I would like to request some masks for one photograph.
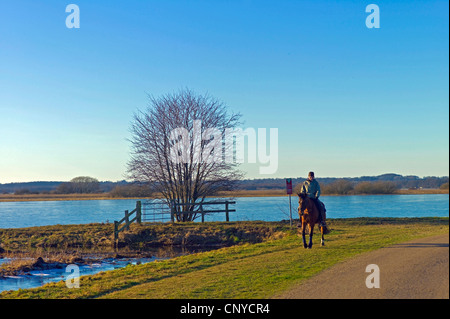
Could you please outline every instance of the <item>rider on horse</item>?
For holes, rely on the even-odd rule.
[[[314,176],[314,172],[309,172],[308,174],[308,178],[303,184],[301,189],[301,193],[307,194],[309,198],[311,198],[315,203],[318,210],[320,214],[320,226],[326,228],[327,228],[326,221],[326,213],[325,215],[326,210],[324,205],[319,199],[321,192],[319,183],[317,181]]]

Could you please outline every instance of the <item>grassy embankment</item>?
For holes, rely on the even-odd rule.
[[[74,200],[94,200],[117,199],[129,199],[131,198],[113,197],[108,193],[101,193],[99,194],[32,194],[24,195],[4,194],[0,194],[0,202],[29,201],[51,201]],[[258,197],[287,196],[285,189],[275,189],[273,190],[242,190],[226,192],[221,192],[220,197]],[[403,189],[394,191],[394,194],[449,194],[449,189]],[[324,194],[321,196],[336,196],[333,194]]]
[[[372,218],[346,219],[346,220],[329,220],[332,233],[326,236],[326,247],[319,247],[320,236],[315,236],[315,244],[311,250],[306,250],[301,245],[297,232],[280,223],[246,222],[245,223],[204,223],[177,225],[171,233],[166,233],[171,226],[137,226],[128,235],[129,243],[142,243],[152,237],[159,241],[157,235],[161,233],[151,227],[170,227],[164,230],[165,238],[161,240],[166,243],[184,242],[185,244],[203,242],[209,238],[217,238],[211,242],[223,240],[228,243],[243,243],[212,251],[178,257],[173,259],[126,267],[81,278],[79,289],[67,289],[64,282],[48,284],[36,289],[0,293],[0,298],[270,298],[337,263],[355,256],[355,255],[415,238],[425,237],[449,232],[449,218],[400,219],[400,218],[371,219]],[[35,238],[40,238],[39,241],[34,241],[26,229],[16,231],[13,235],[12,230],[0,230],[0,240],[8,246],[15,243],[17,247],[45,246],[43,243],[49,238],[51,229],[48,229],[49,234],[36,235],[39,227],[34,228]],[[74,228],[69,232],[61,226],[61,234],[54,233],[56,242],[65,242],[78,231]],[[98,236],[107,236],[101,229],[96,231],[93,224],[90,233],[91,243],[101,242]],[[77,236],[82,236],[72,242],[82,241],[85,235],[80,233]],[[255,235],[266,229],[259,238],[253,238]],[[67,239],[61,240],[63,234]],[[127,240],[127,235],[122,239]]]

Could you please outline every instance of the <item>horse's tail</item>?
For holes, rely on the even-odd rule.
[[[328,227],[326,226],[320,226],[321,233],[323,233],[325,235],[330,233],[330,231]]]

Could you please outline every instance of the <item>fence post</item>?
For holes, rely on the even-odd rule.
[[[114,245],[115,249],[117,247],[118,237],[118,221],[114,221]]]
[[[203,210],[203,206],[204,205],[200,204],[200,208],[202,220],[202,223],[204,223],[204,220],[205,214]]]
[[[129,217],[128,210],[125,210],[125,229],[128,230],[129,230]]]
[[[175,202],[173,201],[172,200],[170,206],[171,222],[174,223],[175,207]]]
[[[226,217],[226,221],[229,222],[229,203],[227,200],[225,203]]]
[[[142,205],[141,207],[141,201],[137,201],[136,204],[136,222],[139,224],[141,224],[142,221],[141,216],[142,216],[141,209]]]

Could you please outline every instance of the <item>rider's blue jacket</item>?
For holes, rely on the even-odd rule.
[[[310,198],[317,199],[320,197],[321,191],[320,186],[316,179],[311,180],[313,181],[307,180],[303,183],[301,190],[301,193],[306,193]]]

